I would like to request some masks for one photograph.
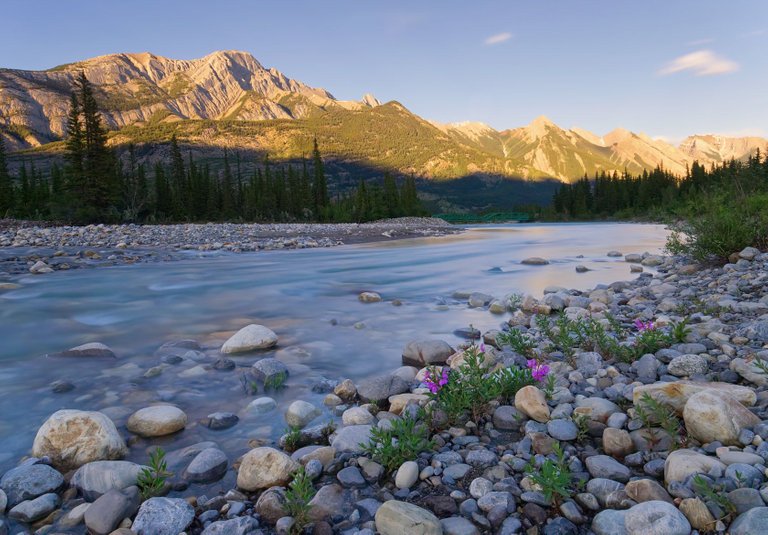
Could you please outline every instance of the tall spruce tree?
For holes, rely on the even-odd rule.
[[[328,196],[327,183],[323,163],[318,146],[317,140],[315,137],[313,147],[313,161],[314,173],[313,192],[315,212],[316,219],[322,219],[324,211],[328,203]]]
[[[0,136],[0,218],[2,218],[9,214],[14,205],[14,189],[8,169],[7,165],[4,140],[2,136]]]

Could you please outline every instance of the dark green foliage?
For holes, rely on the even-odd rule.
[[[149,466],[142,469],[137,478],[137,485],[139,488],[142,499],[146,500],[152,497],[161,495],[165,489],[165,483],[167,478],[172,475],[167,469],[167,465],[165,459],[165,451],[161,448],[156,448],[150,455],[150,461]]]
[[[309,513],[312,507],[309,503],[316,493],[311,480],[305,471],[303,466],[295,472],[292,480],[285,492],[286,504],[285,506],[287,514],[294,518],[294,524],[290,532],[293,533],[301,533],[305,525],[310,522]]]
[[[418,424],[414,418],[407,414],[403,414],[400,418],[391,420],[391,428],[385,428],[376,426],[372,428],[370,441],[366,444],[362,444],[363,450],[375,461],[383,465],[388,472],[396,470],[403,462],[416,459],[419,454],[432,448],[433,443],[428,437],[428,430],[424,425]]]
[[[574,486],[570,470],[565,460],[565,455],[558,443],[553,446],[556,458],[555,460],[548,458],[537,468],[534,463],[534,457],[526,468],[526,474],[532,482],[541,487],[542,492],[547,500],[555,507],[571,496]]]
[[[7,166],[4,141],[1,135],[0,137],[0,218],[4,217],[6,213],[10,211],[14,205],[14,192]]]

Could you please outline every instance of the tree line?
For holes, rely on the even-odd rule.
[[[55,161],[46,172],[32,164],[23,163],[14,177],[9,171],[4,145],[0,137],[0,217],[65,221],[77,223],[111,222],[288,221],[361,222],[390,217],[427,215],[418,197],[415,178],[409,177],[399,183],[392,175],[386,173],[381,184],[361,180],[355,191],[331,194],[320,150],[315,138],[310,162],[304,159],[298,164],[274,164],[267,155],[261,162],[243,162],[239,153],[223,150],[223,165],[212,168],[208,161],[196,161],[190,152],[184,155],[175,135],[171,138],[167,157],[149,166],[138,160],[136,146],[121,147],[122,156],[107,146],[107,136],[90,81],[80,72],[70,99],[63,165]]]

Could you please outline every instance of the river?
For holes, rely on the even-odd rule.
[[[152,442],[138,442],[129,457],[145,461],[144,445],[163,444],[166,449],[214,439],[231,457],[247,452],[249,439],[274,439],[286,429],[282,414],[289,403],[298,397],[321,405],[323,395],[310,391],[320,377],[358,379],[398,368],[402,347],[412,339],[441,338],[454,345],[461,341],[451,332],[471,324],[480,329],[498,328],[505,318],[451,298],[455,290],[480,291],[499,297],[513,292],[540,295],[548,284],[583,289],[635,277],[625,260],[606,256],[607,251],[660,253],[667,231],[660,225],[592,224],[530,224],[475,227],[459,235],[391,241],[331,248],[214,255],[163,263],[78,270],[17,278],[22,288],[0,293],[0,473],[30,451],[37,428],[53,412],[62,408],[105,410],[122,430],[129,413],[157,401],[170,401],[188,413],[190,425],[182,433]],[[239,370],[227,372],[211,370],[203,375],[185,378],[178,374],[201,363],[211,363],[228,334],[249,323],[265,324],[280,336],[279,347],[273,351],[234,357]],[[278,401],[278,410],[260,416],[244,411],[253,397],[243,392],[241,372],[262,356],[274,356],[288,364],[291,375],[283,391],[268,394]],[[154,353],[163,342],[192,337],[208,349],[197,360],[166,367],[158,377],[143,378],[144,371],[161,363]],[[111,346],[119,359],[85,361],[44,356],[94,340]],[[239,424],[225,431],[212,431],[196,422],[215,411],[228,411],[241,415]],[[362,304],[356,297],[364,289],[381,293],[382,303]],[[76,385],[71,392],[53,394],[49,385],[59,379]],[[530,255],[547,258],[549,266],[526,266],[519,262]],[[577,264],[588,266],[590,272],[575,273]],[[327,411],[317,422],[332,418]]]

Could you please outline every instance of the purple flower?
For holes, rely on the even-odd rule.
[[[485,343],[481,343],[479,347],[479,349],[480,353],[484,353],[486,352],[486,348],[484,344]]]
[[[433,370],[427,370],[424,383],[432,394],[436,394],[448,383],[450,371],[448,367],[443,367],[442,371],[439,378],[436,373],[433,377]]]
[[[638,331],[642,332],[648,330],[654,330],[655,328],[653,321],[644,321],[640,319],[636,319],[634,324]]]
[[[540,364],[536,359],[531,359],[527,361],[527,366],[531,371],[533,378],[537,381],[542,381],[548,374],[550,370],[549,366],[545,364]]]

